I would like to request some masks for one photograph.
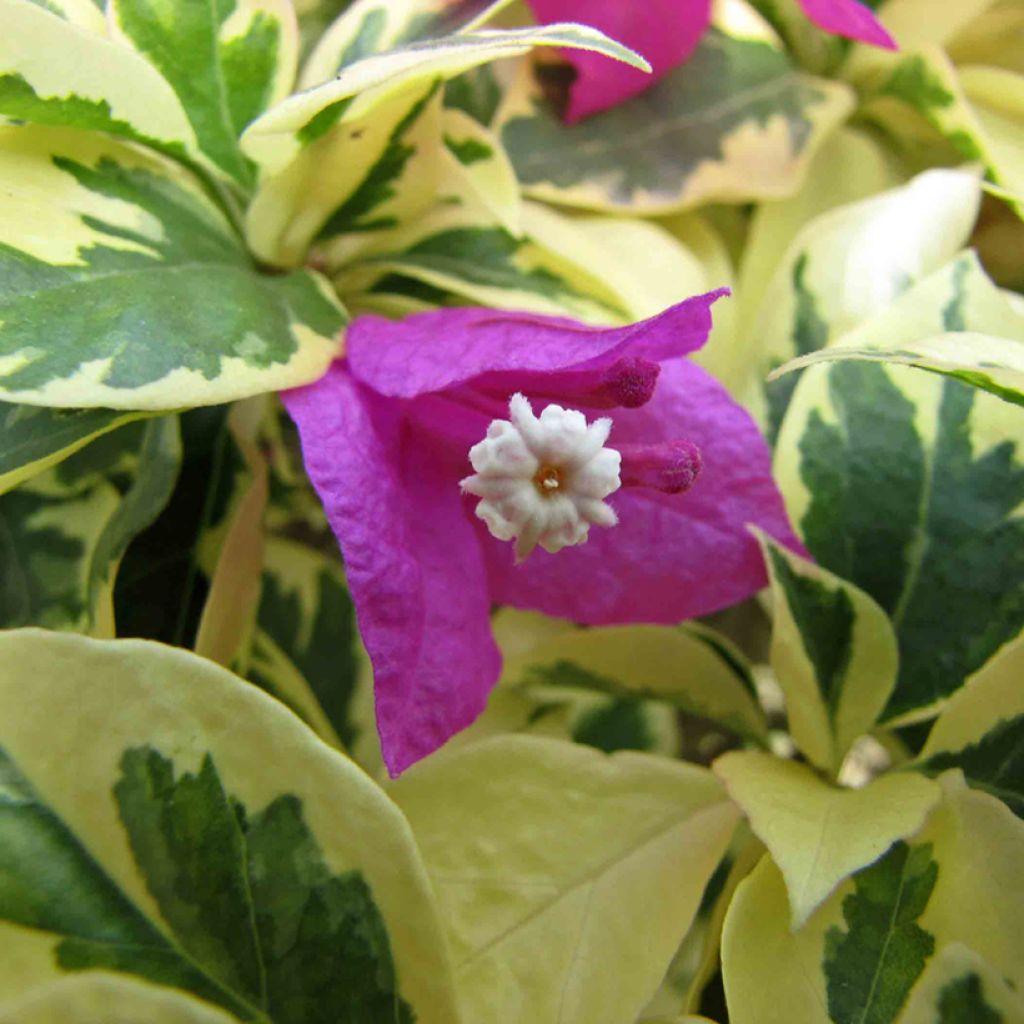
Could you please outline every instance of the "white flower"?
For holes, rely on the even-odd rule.
[[[521,562],[539,545],[549,552],[586,542],[591,524],[612,528],[618,521],[615,511],[602,500],[620,488],[620,452],[603,446],[612,428],[611,418],[601,418],[588,425],[582,412],[550,404],[536,418],[527,399],[517,392],[509,402],[510,419],[490,422],[485,439],[470,448],[469,458],[475,473],[460,482],[462,490],[481,498],[475,512],[498,540],[516,540],[516,561]]]

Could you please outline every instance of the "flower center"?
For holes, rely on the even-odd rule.
[[[591,524],[611,527],[618,523],[616,512],[603,500],[620,487],[620,454],[604,445],[613,424],[609,418],[599,418],[589,425],[581,412],[550,404],[536,418],[527,399],[517,392],[509,401],[510,420],[495,420],[489,425],[486,437],[470,449],[469,458],[475,473],[460,482],[463,491],[481,498],[475,511],[493,536],[501,540],[514,540],[517,563],[523,561],[538,545],[551,553],[586,542]]]
[[[538,470],[533,479],[534,484],[540,494],[545,497],[551,496],[563,485],[563,475],[561,469],[555,466],[545,465]]]

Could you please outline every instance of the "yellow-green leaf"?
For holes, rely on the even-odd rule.
[[[389,787],[410,821],[437,892],[452,947],[458,985],[468,1021],[524,1020],[536,1024],[613,1024],[634,1019],[656,987],[696,911],[706,883],[726,848],[738,817],[713,776],[699,768],[644,755],[620,753],[610,757],[575,745],[530,737],[507,737],[485,741],[421,761]]]
[[[0,697],[6,710],[0,725],[4,786],[0,806],[0,917],[50,944],[49,976],[103,967],[190,992],[245,1019],[278,1024],[312,1024],[348,1018],[448,1024],[458,1021],[444,939],[426,876],[407,824],[393,803],[354,764],[322,743],[286,708],[228,672],[183,650],[140,641],[95,642],[71,635],[25,630],[0,634]],[[13,995],[26,985],[6,957],[0,964],[0,994]],[[4,938],[17,950],[17,932]]]
[[[896,639],[886,614],[871,597],[852,584],[793,553],[758,531],[771,581],[774,619],[771,646],[771,665],[785,696],[789,727],[793,740],[814,764],[835,776],[853,741],[873,727],[893,690],[898,664]]]
[[[955,4],[935,4],[930,0],[887,0],[881,6],[879,13],[880,20],[903,48],[931,45],[942,46],[953,39],[989,8],[994,6],[994,0],[960,0]],[[856,53],[856,58],[865,61],[880,59],[885,56],[866,49]]]
[[[942,794],[938,784],[911,774],[892,774],[880,777],[859,789],[845,789],[825,781],[807,766],[756,752],[731,752],[720,757],[713,766],[782,873],[786,883],[793,931],[797,930],[846,878],[880,858],[897,840],[909,838],[918,832]]]
[[[732,844],[707,885],[698,913],[657,992],[645,1009],[645,1015],[664,1015],[666,1020],[675,1019],[672,1015],[684,1010],[693,1011],[700,1006],[705,988],[715,976],[719,968],[721,936],[724,919],[738,884],[758,865],[765,848],[744,823],[736,831]]]
[[[137,981],[125,975],[98,970],[77,976],[70,975],[31,990],[22,997],[0,1006],[0,1024],[135,1024],[237,1024],[238,1018],[210,1004],[178,991]]]

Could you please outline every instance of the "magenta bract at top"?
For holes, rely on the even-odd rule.
[[[696,47],[710,20],[711,0],[559,0],[526,0],[541,24],[576,21],[596,28],[644,56],[653,68],[650,74],[596,53],[579,50],[565,50],[564,55],[576,70],[577,78],[571,89],[565,120],[570,123],[613,106],[646,90],[673,68],[687,59]]]
[[[752,419],[707,372],[683,358],[705,342],[711,323],[711,305],[721,292],[690,299],[645,322],[618,328],[593,328],[564,319],[485,309],[442,309],[394,322],[371,316],[357,318],[348,329],[347,352],[320,381],[282,396],[300,431],[305,463],[341,546],[360,629],[374,667],[378,726],[387,768],[396,774],[438,747],[480,713],[501,667],[488,619],[495,604],[507,604],[591,624],[639,622],[674,623],[728,606],[749,596],[766,582],[759,550],[745,526],[752,522],[785,543],[796,544],[771,475],[769,449]],[[512,543],[496,539],[476,515],[478,499],[459,487],[473,471],[468,454],[494,423],[508,418],[511,395],[523,395],[538,415],[550,404],[580,411],[589,422],[610,417],[609,447],[622,454],[622,486],[606,500],[619,524],[591,528],[587,542],[552,553],[538,549],[517,566]]]
[[[564,57],[574,68],[578,77],[571,86],[565,120],[569,123],[614,106],[641,93],[690,56],[710,22],[711,0],[526,0],[540,24],[577,21],[597,28],[643,55],[653,67],[652,75],[594,53],[580,50],[565,50]],[[825,31],[880,47],[896,49],[895,42],[868,7],[857,0],[798,0],[808,18]]]

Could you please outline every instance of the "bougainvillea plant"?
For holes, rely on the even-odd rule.
[[[1024,7],[1020,0],[219,0],[0,0],[0,1024],[1022,1024],[1024,1015]]]

